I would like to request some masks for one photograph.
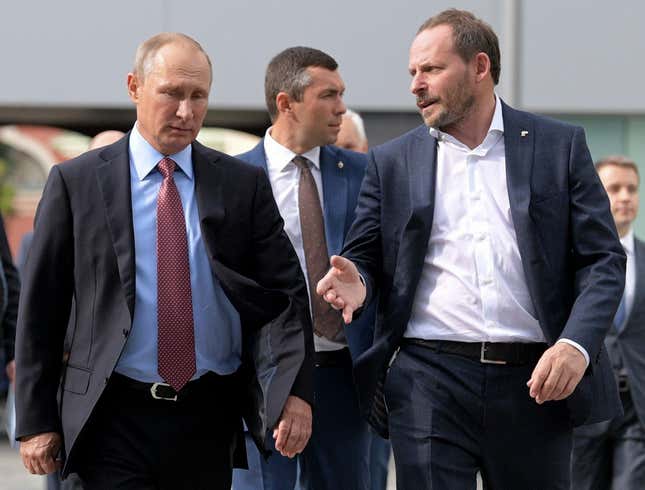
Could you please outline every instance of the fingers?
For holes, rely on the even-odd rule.
[[[274,430],[275,445],[276,449],[282,454],[286,456],[285,447],[288,437],[291,431],[292,421],[290,418],[286,417],[281,420],[278,425],[277,434],[277,438]]]
[[[304,449],[311,435],[311,423],[312,417],[310,404],[295,396],[292,395],[287,398],[280,422],[274,431],[275,447],[283,456],[293,457]]]
[[[545,359],[544,354],[538,362],[527,384],[530,388],[529,395],[539,403],[541,403],[538,398],[542,391],[543,385],[549,374],[551,369],[551,365],[549,361]]]
[[[21,441],[20,450],[23,464],[30,473],[42,475],[54,472],[61,467],[61,462],[55,459],[60,447],[60,436],[55,433],[45,433],[25,438]]]
[[[354,309],[350,307],[352,306],[346,305],[342,310],[342,314],[344,323],[346,324],[350,324],[352,320],[353,316]]]
[[[553,400],[562,400],[571,395],[580,381],[586,368],[586,361],[581,353],[574,347],[566,343],[556,343],[543,354],[535,368],[528,383],[530,396],[534,398],[538,404]]]

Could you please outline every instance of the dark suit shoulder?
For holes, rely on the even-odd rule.
[[[429,132],[429,128],[423,124],[399,136],[380,145],[373,147],[370,151],[379,156],[399,155],[403,150],[421,140],[432,137]]]
[[[225,168],[229,171],[234,172],[241,176],[255,176],[258,172],[257,166],[251,164],[241,159],[241,155],[235,157],[214,149],[205,146],[195,141],[193,144],[193,151],[198,153],[203,158]]]
[[[517,123],[530,122],[536,130],[540,133],[564,135],[570,135],[575,132],[584,129],[579,126],[550,117],[516,109],[509,106],[503,102],[503,115],[505,123],[512,121]]]

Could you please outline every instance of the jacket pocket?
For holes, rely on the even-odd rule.
[[[88,390],[91,373],[89,370],[68,365],[65,371],[63,390],[82,395],[86,394],[87,390]]]

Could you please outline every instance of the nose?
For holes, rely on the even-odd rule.
[[[185,121],[191,119],[193,114],[192,106],[190,100],[191,99],[186,99],[188,98],[180,100],[176,113],[177,117]]]
[[[338,101],[339,100],[337,109],[337,113],[341,115],[345,113],[347,109],[347,108],[342,97],[339,97]]]
[[[415,95],[419,94],[418,93],[426,88],[426,84],[418,73],[413,76],[411,81],[410,84],[410,91]]]

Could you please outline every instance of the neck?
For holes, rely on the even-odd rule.
[[[627,225],[617,226],[617,231],[619,235],[620,238],[624,238],[629,232],[631,227],[630,224],[625,224]]]
[[[468,112],[459,122],[441,129],[472,149],[480,145],[486,137],[494,115],[496,102],[494,94],[488,94],[481,100],[476,100]]]
[[[270,134],[273,139],[281,145],[287,148],[297,154],[300,155],[312,149],[316,146],[300,138],[296,131],[294,131],[285,124],[277,120],[271,128]]]

